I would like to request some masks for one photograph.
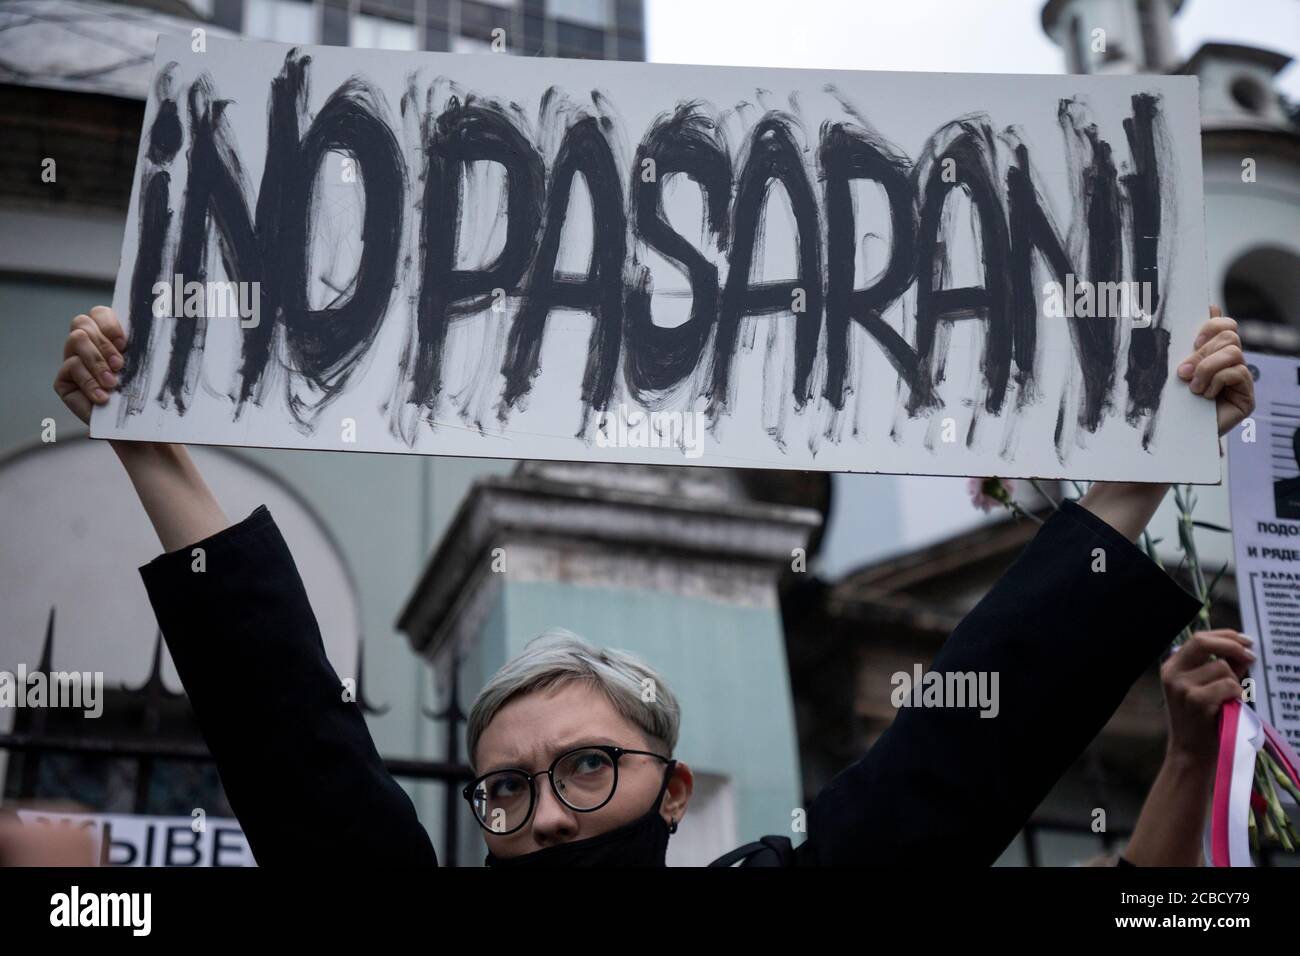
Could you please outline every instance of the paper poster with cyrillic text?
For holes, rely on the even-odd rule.
[[[1243,632],[1255,639],[1257,659],[1252,671],[1256,706],[1264,718],[1295,748],[1300,748],[1300,360],[1287,357],[1247,354],[1247,361],[1255,378],[1256,411],[1226,437],[1236,571]]]
[[[136,867],[235,867],[256,865],[239,822],[233,818],[208,817],[196,809],[191,816],[168,816],[103,813],[61,812],[24,809],[16,811],[19,818],[26,826],[83,830],[90,839],[93,852],[101,865]]]

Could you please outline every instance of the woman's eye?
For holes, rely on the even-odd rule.
[[[607,769],[609,765],[608,760],[603,754],[595,753],[581,755],[575,762],[575,770],[579,773],[597,773]]]
[[[489,798],[494,799],[502,799],[511,797],[517,795],[522,789],[521,782],[512,778],[508,778],[502,780],[494,781],[487,789]]]

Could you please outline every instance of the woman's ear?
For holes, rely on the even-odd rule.
[[[660,807],[661,816],[671,825],[680,823],[685,813],[693,788],[693,774],[688,765],[678,761],[675,765]]]

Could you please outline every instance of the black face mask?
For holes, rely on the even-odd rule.
[[[488,867],[661,867],[666,865],[666,850],[670,834],[676,830],[675,822],[671,827],[659,813],[676,762],[669,764],[660,791],[652,808],[640,818],[613,830],[585,839],[558,844],[525,854],[504,858],[488,853],[485,862]]]

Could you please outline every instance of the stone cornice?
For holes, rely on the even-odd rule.
[[[558,481],[537,474],[517,473],[511,476],[482,476],[468,492],[448,530],[430,558],[397,623],[418,653],[435,652],[449,636],[447,624],[456,617],[482,618],[481,599],[508,576],[491,573],[492,549],[515,543],[535,550],[549,546],[666,564],[734,566],[737,577],[752,577],[756,570],[770,576],[774,585],[777,572],[790,564],[793,549],[803,547],[822,519],[816,510],[747,500],[685,497],[611,486],[606,482]]]

